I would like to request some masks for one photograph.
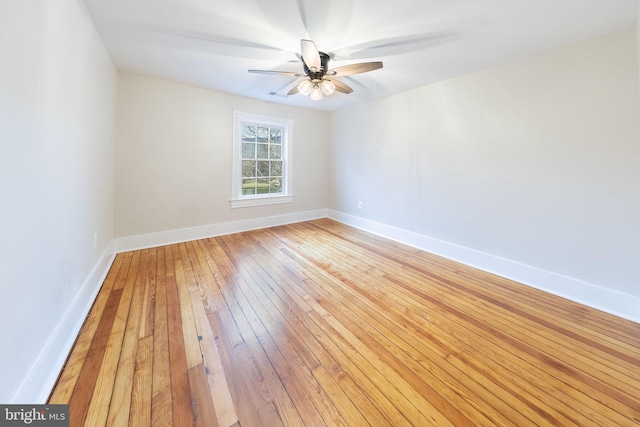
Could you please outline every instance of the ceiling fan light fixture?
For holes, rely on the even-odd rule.
[[[320,87],[319,83],[314,83],[310,94],[310,98],[315,101],[323,99],[323,92]]]
[[[277,74],[291,76],[298,78],[302,78],[303,81],[290,89],[286,96],[293,95],[299,93],[305,96],[309,96],[313,101],[321,100],[326,96],[330,96],[336,91],[345,94],[353,93],[353,89],[338,79],[334,80],[329,79],[325,80],[325,76],[330,77],[340,77],[363,73],[379,69],[383,67],[382,62],[366,62],[347,65],[333,69],[329,69],[329,63],[331,59],[331,55],[321,51],[320,53],[312,40],[301,39],[301,54],[298,58],[302,61],[303,73],[298,73],[290,71],[270,70],[247,70],[252,73],[271,74]],[[296,84],[297,79],[292,84]]]
[[[329,80],[323,80],[320,84],[321,89],[324,94],[328,96],[334,93],[335,89],[335,85]]]
[[[313,88],[313,83],[309,80],[305,80],[298,85],[298,90],[302,95],[306,96],[310,94]]]

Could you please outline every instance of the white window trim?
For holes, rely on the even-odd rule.
[[[292,173],[292,146],[293,120],[269,117],[260,115],[245,113],[238,111],[233,111],[233,170],[231,206],[233,208],[276,204],[293,202]],[[284,128],[282,140],[284,150],[282,150],[283,166],[283,178],[282,193],[274,194],[242,195],[241,181],[242,169],[242,161],[241,157],[242,149],[242,127],[243,123],[262,124],[268,126],[276,126]]]

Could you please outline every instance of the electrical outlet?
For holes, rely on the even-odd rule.
[[[363,203],[362,201],[358,201],[358,209],[362,210],[363,208]]]
[[[97,246],[98,238],[98,232],[96,232],[98,231],[94,232],[93,243],[94,248],[98,247]]]

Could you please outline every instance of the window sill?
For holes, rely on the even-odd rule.
[[[274,196],[258,197],[238,199],[231,199],[231,208],[238,208],[256,206],[277,204],[288,203],[293,203],[293,195],[281,195],[279,196]]]

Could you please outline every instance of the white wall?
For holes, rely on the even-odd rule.
[[[327,147],[329,136],[329,117],[327,113],[290,107],[120,72],[119,82],[117,140],[116,207],[116,233],[117,237],[134,236],[237,221],[327,209]],[[233,110],[293,120],[293,177],[294,203],[231,209],[229,200],[232,192],[232,136]]]
[[[0,402],[43,402],[54,383],[101,280],[100,276],[109,263],[107,247],[113,236],[113,143],[117,73],[98,36],[82,2],[77,0],[3,0],[0,4],[0,185],[0,334],[2,342],[0,353]],[[97,248],[92,243],[96,230],[98,234]]]
[[[630,30],[414,90],[402,94],[335,113],[332,117],[332,136],[330,209],[347,217],[385,225],[467,249],[497,260],[506,259],[519,265],[573,279],[574,288],[566,290],[566,295],[598,307],[597,297],[584,296],[591,284],[606,288],[623,304],[626,296],[640,297],[640,114],[635,31]],[[621,314],[640,320],[640,304]],[[357,201],[363,201],[363,210],[357,210]],[[600,307],[616,313],[616,307]]]

